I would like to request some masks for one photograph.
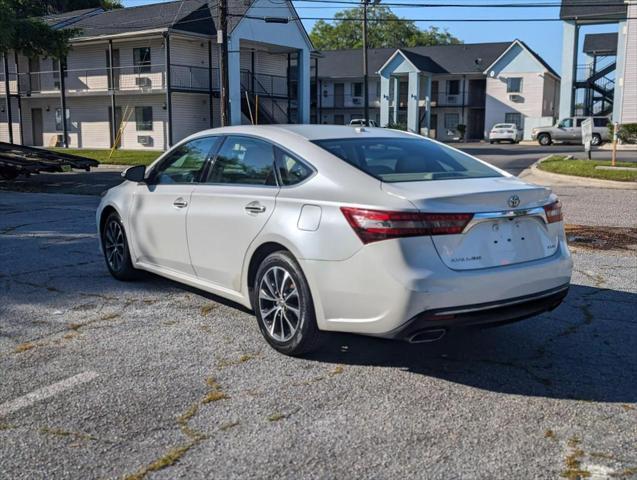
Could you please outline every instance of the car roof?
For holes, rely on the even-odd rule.
[[[309,141],[324,139],[353,138],[359,137],[377,137],[400,138],[411,137],[411,134],[396,130],[386,128],[353,126],[302,124],[292,124],[286,125],[278,124],[276,125],[247,125],[216,128],[199,132],[194,137],[216,134],[250,134],[267,137],[272,134],[286,134],[304,138]]]

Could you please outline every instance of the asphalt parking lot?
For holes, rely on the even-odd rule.
[[[119,283],[109,276],[97,247],[94,219],[98,196],[0,192],[0,479],[9,478],[202,478],[358,478],[383,479],[406,478],[472,479],[493,478],[637,478],[637,254],[635,192],[574,187],[560,190],[568,222],[600,227],[615,241],[599,244],[586,238],[572,240],[575,265],[572,288],[566,302],[553,312],[517,324],[453,336],[439,343],[414,345],[351,335],[332,335],[322,350],[304,358],[287,358],[267,347],[250,312],[216,297],[148,274],[133,283]],[[616,234],[609,226],[629,228]]]

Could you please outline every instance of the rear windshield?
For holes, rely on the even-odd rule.
[[[317,140],[312,142],[348,163],[383,182],[402,182],[450,179],[501,177],[500,173],[467,155],[443,145],[425,139],[409,138],[351,138],[347,139],[333,139]]]
[[[515,125],[513,124],[497,124],[493,127],[494,129],[499,128],[504,128],[511,129],[515,128]]]

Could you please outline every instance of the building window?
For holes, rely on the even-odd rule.
[[[511,123],[515,124],[518,128],[518,129],[522,129],[522,115],[519,113],[506,113],[505,116],[505,123]]]
[[[152,107],[148,106],[135,106],[135,111],[136,131],[153,131],[153,112]]]
[[[460,93],[460,81],[458,80],[451,80],[447,81],[447,94],[450,95],[459,95]]]
[[[151,51],[150,47],[145,47],[141,48],[134,48],[133,53],[133,58],[135,69],[135,73],[149,73],[151,70]]]
[[[379,99],[380,99],[381,91],[381,83],[379,79],[376,83],[376,98]]]
[[[522,91],[522,78],[520,77],[513,77],[511,78],[507,78],[507,93],[521,93]]]
[[[356,83],[352,83],[352,96],[355,97],[361,97],[363,94],[363,86],[362,82],[358,82]]]
[[[56,108],[55,113],[55,121],[56,131],[63,131],[62,112],[61,114],[62,110],[61,108]],[[66,119],[67,127],[69,126],[70,116],[70,110],[66,108]]]
[[[459,123],[459,114],[457,113],[445,113],[444,119],[445,129],[450,130],[455,130],[457,127]]]

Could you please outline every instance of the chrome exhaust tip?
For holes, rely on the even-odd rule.
[[[446,329],[429,329],[427,330],[422,330],[418,332],[413,335],[408,339],[409,343],[425,343],[434,342],[440,340],[446,333]]]

